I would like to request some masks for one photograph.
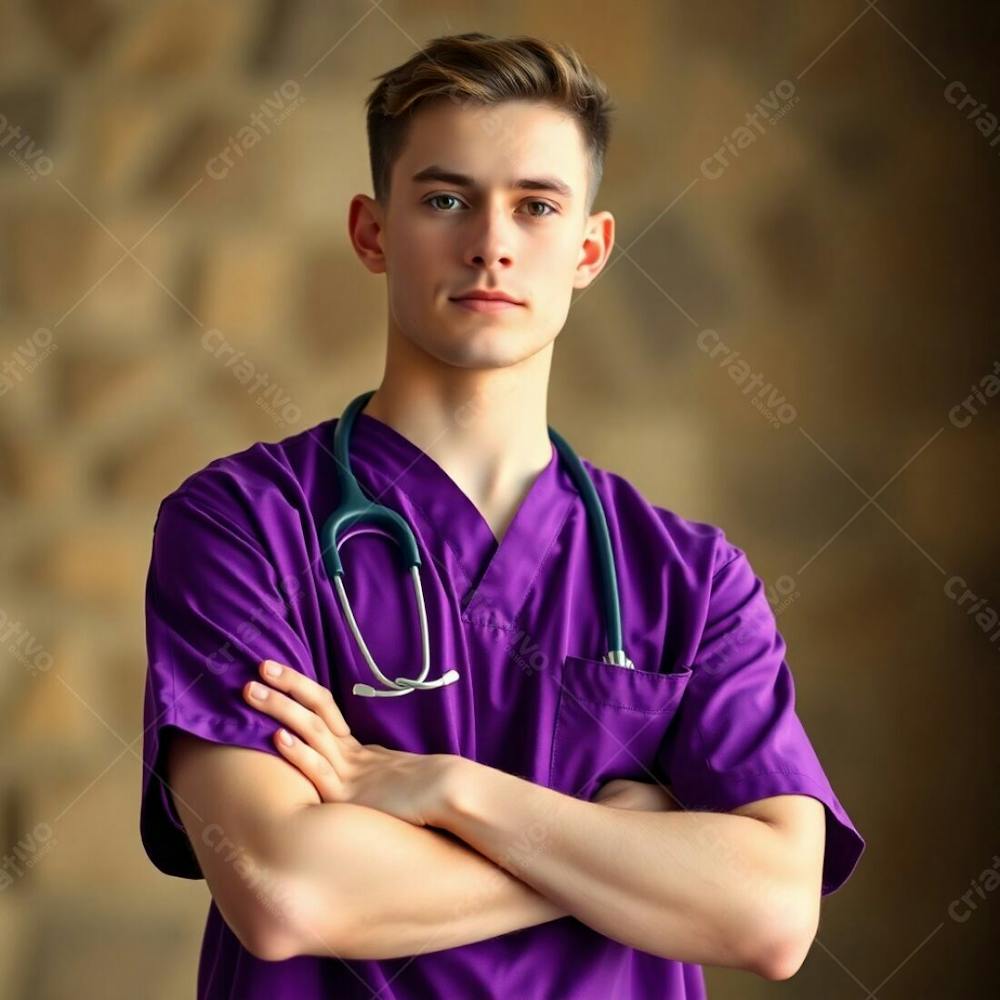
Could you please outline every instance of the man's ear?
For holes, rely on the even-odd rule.
[[[610,256],[614,242],[615,230],[615,219],[611,212],[603,211],[589,215],[585,229],[583,241],[573,284],[573,288],[586,288],[603,269]]]
[[[386,269],[382,238],[384,214],[382,208],[377,201],[364,194],[357,194],[352,199],[349,210],[348,228],[350,241],[361,262],[374,274],[384,273]]]

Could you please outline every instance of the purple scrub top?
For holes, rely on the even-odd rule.
[[[853,871],[866,844],[837,798],[795,711],[793,681],[771,607],[746,555],[718,528],[652,505],[625,479],[583,460],[605,509],[618,572],[625,647],[637,670],[607,664],[599,569],[584,505],[554,447],[499,545],[478,509],[437,463],[389,425],[363,412],[357,415],[351,446],[352,468],[365,492],[406,517],[418,541],[431,647],[430,679],[454,667],[461,678],[445,688],[394,698],[363,698],[351,692],[358,681],[377,685],[355,644],[323,568],[318,533],[338,499],[332,444],[335,418],[275,443],[260,443],[207,464],[162,501],[156,517],[146,595],[148,661],[140,831],[146,854],[163,873],[188,878],[204,877],[162,780],[166,736],[176,727],[211,741],[278,754],[271,741],[277,723],[245,703],[241,690],[264,657],[288,664],[329,687],[357,739],[411,752],[461,755],[584,800],[613,777],[665,782],[688,809],[722,811],[785,792],[813,796],[825,805],[826,841],[821,893],[837,890]],[[706,996],[701,966],[668,960],[614,941],[569,916],[464,946],[387,960],[350,960],[305,955],[274,963],[256,958],[242,946],[211,902],[197,971],[199,1000],[354,997],[411,1000],[453,997],[694,1000]],[[388,677],[420,672],[419,623],[411,584],[387,535],[367,533],[342,545],[347,595],[372,654]]]

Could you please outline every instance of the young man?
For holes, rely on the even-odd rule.
[[[141,833],[149,857],[165,873],[207,880],[212,896],[199,969],[199,997],[338,997],[703,998],[702,964],[717,964],[780,980],[799,968],[818,925],[820,898],[844,884],[865,845],[834,793],[795,713],[792,680],[763,584],[722,530],[651,505],[622,477],[583,462],[604,511],[621,601],[623,659],[610,658],[599,542],[578,484],[548,434],[546,400],[553,347],[573,294],[599,275],[613,246],[614,217],[592,212],[609,134],[610,101],[601,82],[565,46],[472,34],[439,39],[381,78],[367,105],[375,199],[358,194],[350,206],[350,237],[363,265],[386,278],[389,310],[386,370],[378,390],[354,414],[348,461],[367,499],[404,516],[418,541],[432,680],[455,670],[444,686],[399,690],[421,670],[421,624],[411,583],[392,540],[366,532],[343,543],[344,583],[356,624],[388,680],[369,698],[354,692],[373,675],[332,584],[324,524],[343,498],[334,451],[335,418],[276,443],[263,443],[210,463],[165,498],[158,511],[147,592],[149,662]]]

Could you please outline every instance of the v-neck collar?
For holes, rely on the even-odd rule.
[[[464,622],[512,630],[519,611],[538,572],[576,500],[583,507],[570,475],[559,461],[557,450],[550,440],[551,454],[549,464],[540,472],[521,501],[499,544],[486,518],[447,472],[428,454],[388,424],[361,411],[356,416],[350,447],[352,470],[379,502],[392,507],[388,498],[393,488],[399,489],[453,553],[466,578],[454,584],[460,591]]]

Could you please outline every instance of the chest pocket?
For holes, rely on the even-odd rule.
[[[684,667],[680,672],[662,673],[626,668],[588,658],[567,656],[562,663],[561,686],[554,725],[548,786],[588,802],[601,785],[615,778],[652,781],[656,754],[671,720],[675,714],[692,673],[691,667]]]

